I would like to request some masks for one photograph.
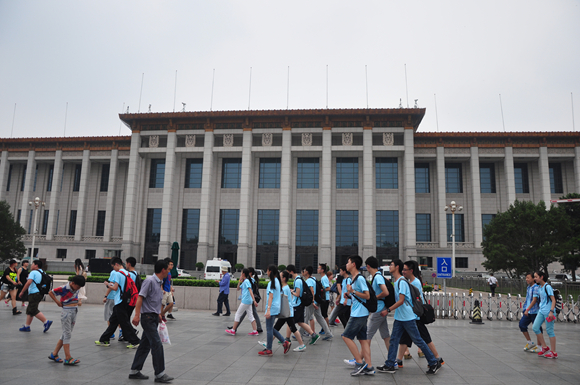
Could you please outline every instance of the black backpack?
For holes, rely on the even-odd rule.
[[[305,280],[301,277],[297,278],[302,281],[302,289],[300,294],[301,302],[302,305],[307,306],[311,305],[313,302],[313,297],[310,289]]]
[[[45,295],[49,293],[52,289],[53,283],[53,278],[51,277],[43,271],[41,270],[37,270],[41,275],[41,279],[39,283],[35,282],[36,285],[41,295]]]
[[[394,288],[391,282],[386,279],[384,279],[386,288],[388,292],[388,296],[381,299],[379,299],[385,303],[385,308],[389,308],[396,303],[395,297]],[[371,281],[371,288],[376,275],[376,274],[380,274],[380,271],[373,276],[373,277]]]
[[[259,280],[256,278],[252,283],[252,289],[256,303],[259,303],[261,299],[261,296],[259,290]]]
[[[560,294],[559,290],[553,290],[556,302],[554,310],[556,315],[559,315],[562,309],[562,298]],[[551,299],[548,294],[546,285],[545,284],[544,287],[547,298],[551,303]]]
[[[378,304],[376,296],[373,289],[368,287],[368,283],[364,277],[362,277],[364,281],[367,286],[368,291],[371,297],[364,302],[356,296],[354,295],[351,296],[354,298],[361,303],[362,303],[365,308],[371,313],[373,313],[377,311],[377,304]],[[361,274],[357,275],[353,281],[353,285],[359,278]]]
[[[132,274],[135,285],[140,292],[142,284],[143,281],[140,275],[135,271],[129,271],[130,274]]]
[[[402,279],[409,285],[410,291],[410,295],[413,303],[409,303],[413,310],[414,314],[418,316],[418,317],[422,317],[424,313],[424,309],[420,291],[415,286],[411,284],[405,279]],[[399,293],[400,291],[400,281],[399,283]]]
[[[315,301],[320,304],[321,303],[326,301],[326,297],[325,293],[326,293],[322,284],[320,280],[315,280],[316,283],[314,291],[315,291]]]

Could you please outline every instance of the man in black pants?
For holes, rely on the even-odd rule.
[[[96,346],[110,347],[110,338],[114,333],[118,324],[124,332],[124,339],[130,343],[126,348],[134,349],[139,346],[140,341],[129,321],[128,310],[128,304],[122,300],[122,293],[125,289],[126,277],[130,273],[124,269],[120,258],[116,257],[111,260],[111,265],[115,271],[113,275],[112,281],[104,281],[105,286],[116,292],[114,297],[115,303],[112,314],[109,320],[109,326],[101,336],[99,341],[95,341]]]

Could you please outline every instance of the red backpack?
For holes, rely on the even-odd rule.
[[[121,271],[117,271],[126,277],[125,286],[121,291],[121,298],[123,302],[127,303],[128,306],[135,307],[139,293],[139,292],[132,278]]]

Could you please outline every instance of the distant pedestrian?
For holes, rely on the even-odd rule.
[[[524,348],[524,351],[538,353],[541,349],[531,339],[528,330],[529,324],[535,321],[539,308],[539,285],[534,280],[534,273],[528,273],[525,278],[527,285],[526,299],[523,306],[524,312],[519,324],[520,331],[522,332],[527,342]],[[541,327],[540,330],[542,332]]]
[[[22,283],[18,281],[18,274],[17,267],[18,263],[15,259],[9,261],[9,267],[6,268],[2,275],[1,281],[2,283],[0,298],[4,298],[5,294],[8,293],[11,301],[13,315],[18,315],[23,313],[17,309],[16,302],[16,297],[19,285],[20,287]]]
[[[154,269],[155,273],[144,280],[137,301],[135,308],[135,315],[132,321],[133,325],[138,326],[140,321],[143,329],[143,335],[132,364],[129,379],[147,380],[149,377],[141,373],[145,361],[150,351],[151,353],[155,376],[155,382],[168,383],[174,379],[165,373],[164,350],[157,328],[161,320],[160,309],[162,308],[163,290],[163,280],[169,273],[169,263],[165,260],[156,261]]]
[[[540,286],[536,298],[539,298],[539,310],[533,324],[533,330],[536,335],[538,348],[542,349],[538,352],[538,356],[553,359],[559,358],[556,352],[556,339],[554,331],[555,317],[555,310],[556,301],[553,289],[550,285],[546,283],[548,279],[548,273],[538,271],[534,275],[535,282]],[[540,328],[545,321],[546,325],[546,331],[549,337],[551,350],[546,343]]]
[[[81,259],[77,258],[75,261],[75,271],[76,275],[83,276],[86,281],[87,274]],[[83,285],[80,289],[78,295],[79,301],[78,306],[82,306],[82,300],[86,300],[87,298],[86,293],[86,289]]]
[[[27,260],[23,260],[21,264],[21,266],[18,270],[18,281],[22,284],[18,286],[17,297],[19,297],[22,292],[24,285],[27,281],[29,272],[28,271],[29,261]],[[26,294],[22,296],[21,301],[22,299],[21,307],[24,308],[26,307],[26,302],[28,298],[28,294]]]
[[[492,297],[495,297],[495,291],[497,287],[498,280],[495,278],[493,273],[490,273],[490,277],[487,280],[488,284],[489,284]]]
[[[167,318],[175,320],[174,316],[171,314],[174,304],[174,298],[173,296],[174,290],[172,277],[170,272],[163,281],[163,299],[162,304],[164,307],[161,311],[163,321],[166,321],[164,314],[167,314]],[[174,263],[170,258],[166,258],[169,267],[169,271],[173,270]]]
[[[39,311],[38,307],[40,302],[44,297],[40,292],[37,286],[42,282],[42,269],[43,263],[39,260],[35,260],[32,265],[32,270],[28,276],[28,279],[21,292],[20,298],[26,293],[28,293],[28,299],[29,303],[26,312],[27,317],[25,325],[19,329],[22,332],[31,332],[30,325],[35,317],[43,323],[44,327],[43,333],[46,333],[50,328],[53,322],[54,321],[47,320],[43,313]]]
[[[222,315],[222,306],[225,305],[226,313],[222,316],[230,316],[229,296],[230,282],[230,276],[228,272],[228,266],[222,266],[221,271],[223,275],[221,280],[215,282],[219,282],[219,293],[217,301],[217,312],[211,315],[218,316]]]

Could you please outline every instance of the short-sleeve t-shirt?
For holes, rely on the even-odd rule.
[[[274,316],[280,314],[281,298],[281,284],[278,278],[275,278],[275,289],[271,288],[272,282],[269,282],[267,286],[266,295],[267,299],[266,300],[266,307],[265,311],[268,312],[268,305],[270,293],[274,294],[273,295],[272,302],[272,306],[270,310],[270,315]]]
[[[330,282],[327,276],[325,274],[321,279],[321,283],[323,288],[325,289],[330,288]],[[325,297],[326,301],[329,301],[330,299],[330,291],[325,291]]]
[[[347,285],[351,284],[352,281],[350,277],[343,279],[342,284],[341,300],[341,304],[344,304],[344,301],[347,288]],[[349,298],[347,298],[346,306],[351,306],[352,302],[353,301]]]
[[[41,282],[42,278],[42,276],[40,272],[43,270],[39,269],[38,270],[34,270],[29,274],[28,279],[32,279],[32,282],[28,289],[28,293],[31,294],[39,293],[39,289],[38,289],[36,284]]]
[[[306,281],[308,288],[313,288],[314,293],[316,293],[316,281],[313,277],[309,277]],[[316,303],[315,299],[313,294],[313,302]]]
[[[366,300],[359,298],[352,300],[351,311],[351,317],[364,317],[369,315],[369,311],[367,309],[363,304]],[[361,293],[369,290],[367,282],[362,275],[358,275],[352,285],[355,292]],[[354,298],[354,294],[352,294]]]
[[[52,290],[55,295],[60,297],[60,301],[63,307],[77,307],[78,303],[78,294],[79,290],[73,290],[69,282],[67,284]]]
[[[245,279],[241,285],[242,294],[242,298],[241,302],[248,305],[252,304],[252,298],[250,292],[252,289],[251,281],[249,279]]]
[[[537,314],[539,310],[539,285],[537,284],[533,284],[535,285],[529,286],[527,288],[526,300],[524,304],[524,309],[527,309],[531,303],[534,297],[538,298],[538,299],[530,309],[527,314]]]
[[[114,270],[112,270],[108,279],[109,282],[114,283],[117,272]],[[115,298],[115,291],[113,291],[111,290],[107,296],[106,298],[109,300],[114,300]]]
[[[395,310],[395,314],[394,319],[400,321],[411,321],[416,319],[416,315],[414,313],[411,305],[411,301],[410,288],[408,282],[401,276],[395,283],[395,300],[399,301],[400,294],[405,296],[405,300],[402,305]]]
[[[118,288],[117,290],[112,293],[114,293],[114,297],[113,298],[115,302],[115,306],[120,304],[122,302],[121,293],[125,286],[126,277],[124,276],[129,274],[128,273],[125,269],[121,269],[119,270],[125,274],[126,275],[124,275],[119,272],[115,271],[115,275],[111,274],[113,277],[113,281],[109,281],[113,283],[118,283]]]
[[[385,281],[384,278],[380,272],[377,272],[374,276],[372,283],[372,287],[376,295],[378,296],[382,291],[381,285],[385,285]],[[380,312],[384,309],[385,303],[382,299],[378,299],[377,302],[377,311],[375,312]]]
[[[302,295],[303,289],[303,282],[300,276],[298,274],[294,280],[294,288],[295,290],[300,289],[300,295]],[[301,302],[301,301],[300,297],[294,296],[292,296],[292,307],[296,307],[300,306]]]
[[[2,278],[2,282],[8,285],[14,285],[6,278],[9,277],[15,282],[18,282],[17,271],[12,271],[9,266],[3,273]]]
[[[163,290],[166,292],[170,292],[171,290],[171,284],[172,280],[171,273],[169,273],[167,277],[163,280]]]
[[[544,286],[539,288],[538,293],[540,300],[539,308],[539,312],[543,314],[544,316],[548,316],[552,306],[552,304],[550,296],[554,295],[553,289],[547,282]]]
[[[293,307],[293,298],[295,298],[291,293],[290,287],[287,285],[285,286],[284,286],[282,290],[285,295],[287,296],[289,304],[290,310],[290,317],[288,318],[293,318],[294,314]]]

